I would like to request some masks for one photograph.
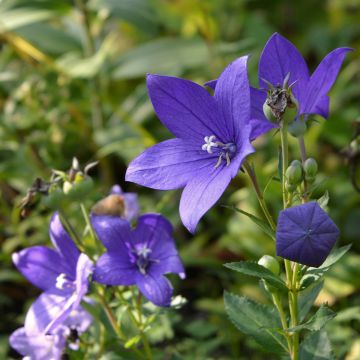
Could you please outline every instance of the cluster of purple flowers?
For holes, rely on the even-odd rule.
[[[26,316],[24,326],[13,333],[10,338],[10,345],[24,356],[39,360],[52,359],[60,359],[66,347],[76,349],[78,345],[71,335],[75,332],[77,337],[87,330],[92,321],[92,316],[79,304],[83,301],[91,305],[93,301],[86,297],[89,287],[89,278],[92,274],[92,280],[106,285],[123,286],[136,285],[146,298],[158,306],[170,306],[172,287],[165,274],[177,273],[181,278],[185,277],[184,267],[177,252],[172,234],[173,230],[171,224],[159,214],[146,214],[139,217],[136,229],[131,229],[130,220],[137,218],[139,209],[136,194],[123,192],[119,186],[114,186],[110,194],[126,200],[123,216],[93,214],[91,218],[94,229],[107,250],[94,265],[86,254],[80,252],[61,223],[59,214],[55,213],[50,222],[50,238],[56,250],[43,246],[34,246],[13,254],[13,261],[18,270],[32,283],[43,291],[36,301],[31,305]]]
[[[267,96],[266,90],[253,88],[249,84],[247,73],[247,55],[231,63],[217,79],[205,84],[215,90],[213,96],[203,87],[190,81],[174,77],[155,75],[147,75],[148,92],[155,111],[161,121],[175,137],[160,143],[148,149],[130,163],[126,175],[126,180],[155,189],[164,190],[184,188],[181,198],[179,211],[183,223],[193,234],[200,219],[218,200],[229,184],[232,178],[236,176],[245,158],[254,151],[251,142],[259,136],[280,125],[268,121],[263,112],[263,106]],[[262,53],[259,63],[259,86],[264,87],[270,86],[282,93],[281,84],[289,83],[294,101],[297,106],[297,113],[293,121],[302,118],[305,122],[310,114],[315,114],[327,118],[329,113],[329,98],[327,94],[335,81],[345,56],[351,49],[347,48],[337,48],[325,57],[311,76],[305,61],[294,45],[276,32],[268,41]],[[297,253],[292,255],[293,260],[300,259]],[[308,216],[306,212],[297,216]],[[322,231],[327,232],[327,228],[321,227]],[[324,251],[319,258],[327,255]],[[316,237],[317,242],[322,237]]]

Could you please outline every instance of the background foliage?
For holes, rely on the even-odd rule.
[[[91,173],[96,183],[95,191],[86,199],[87,207],[106,194],[113,183],[119,183],[128,191],[137,191],[140,196],[142,212],[161,212],[170,218],[176,229],[176,238],[187,269],[188,280],[181,282],[174,279],[176,292],[188,298],[188,304],[178,312],[163,317],[163,322],[152,333],[152,339],[167,354],[175,353],[182,359],[272,359],[251,339],[241,335],[224,315],[223,288],[264,302],[268,301],[253,279],[225,269],[223,263],[243,259],[257,259],[265,253],[273,254],[274,244],[245,217],[219,205],[231,204],[253,213],[257,211],[256,199],[245,177],[241,175],[235,179],[216,207],[209,212],[201,222],[195,236],[190,236],[180,222],[178,213],[179,191],[164,192],[151,190],[123,183],[127,164],[145,148],[170,136],[155,116],[146,93],[144,77],[147,72],[181,76],[200,83],[217,77],[227,63],[239,56],[252,53],[249,68],[252,84],[257,86],[256,71],[260,51],[268,38],[275,30],[290,39],[303,53],[312,70],[329,51],[339,46],[351,46],[358,50],[360,43],[360,4],[358,0],[255,1],[245,0],[90,0],[60,1],[42,0],[1,0],[0,5],[0,233],[0,302],[2,318],[0,324],[0,359],[15,356],[8,348],[7,335],[20,325],[29,302],[38,292],[14,270],[11,261],[11,252],[30,245],[48,243],[47,228],[51,212],[43,203],[39,204],[25,220],[20,218],[18,205],[36,176],[48,178],[52,169],[68,170],[74,155],[84,164],[96,160],[100,161],[98,168]],[[354,130],[353,121],[359,120],[360,60],[357,51],[349,56],[331,93],[331,115],[327,123],[321,119],[311,128],[306,140],[310,155],[318,159],[323,180],[318,190],[320,196],[329,189],[331,215],[342,231],[340,245],[353,244],[352,249],[329,274],[316,304],[327,302],[339,313],[327,328],[337,359],[355,360],[360,358],[360,244],[360,197],[351,184],[349,164],[341,150],[349,145]],[[265,186],[277,170],[277,138],[271,134],[256,141],[257,153],[252,156],[261,184]],[[275,215],[281,207],[280,186],[275,182],[270,182],[265,195]],[[74,207],[74,217],[79,219],[79,229],[84,224]]]

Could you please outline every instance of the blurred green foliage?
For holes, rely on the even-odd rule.
[[[210,211],[200,223],[196,236],[190,236],[180,223],[178,212],[179,191],[166,192],[154,191],[123,182],[127,164],[145,148],[170,136],[155,116],[148,98],[144,79],[146,73],[158,73],[185,77],[201,84],[218,76],[226,64],[240,55],[253,54],[249,64],[250,80],[256,85],[257,60],[268,37],[277,30],[289,39],[301,50],[312,70],[329,51],[339,46],[349,46],[360,49],[360,4],[358,0],[261,1],[257,0],[32,0],[1,0],[0,5],[0,236],[1,253],[0,288],[1,323],[0,358],[11,356],[7,344],[8,334],[20,325],[29,302],[37,293],[14,269],[11,263],[11,252],[27,246],[48,243],[47,227],[51,211],[41,202],[26,219],[21,219],[18,205],[36,176],[49,178],[52,169],[69,169],[73,155],[84,164],[99,159],[99,167],[92,173],[97,189],[86,200],[88,207],[105,194],[113,183],[119,183],[127,190],[139,192],[143,212],[158,211],[169,217],[176,228],[176,238],[187,269],[188,279],[175,282],[176,291],[188,298],[188,304],[177,313],[164,320],[151,339],[172,359],[271,359],[253,340],[240,334],[226,318],[222,299],[223,289],[249,296],[264,302],[268,301],[252,279],[225,269],[222,263],[242,259],[257,259],[265,253],[274,254],[274,243],[244,216],[219,205]],[[360,301],[360,196],[352,186],[347,160],[341,151],[348,146],[352,138],[353,122],[360,119],[360,59],[357,50],[349,56],[331,93],[331,115],[327,123],[321,119],[310,129],[306,139],[309,154],[318,160],[323,179],[318,189],[319,198],[327,189],[330,195],[329,210],[342,232],[340,244],[353,243],[352,251],[330,271],[317,303],[328,302],[339,314],[327,327],[337,358],[351,360],[360,359],[359,311]],[[280,209],[280,185],[271,179],[277,172],[277,136],[267,135],[256,142],[257,153],[252,156],[261,185],[266,188],[265,197],[275,215]],[[220,204],[232,204],[246,211],[259,214],[254,194],[244,175],[239,175],[221,199]],[[299,158],[295,141],[291,142],[293,158]],[[83,226],[80,216],[74,207],[73,219]],[[102,359],[114,359],[110,352]]]

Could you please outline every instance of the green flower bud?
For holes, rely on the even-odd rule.
[[[264,255],[259,259],[258,264],[261,265],[271,271],[273,274],[278,275],[280,274],[280,267],[278,262],[277,259],[272,256],[268,255]]]
[[[306,132],[307,128],[305,123],[306,122],[300,119],[298,119],[291,122],[288,127],[288,131],[292,136],[297,137],[302,137]]]
[[[318,166],[316,160],[312,158],[308,158],[304,163],[304,166],[305,176],[311,178],[315,178],[316,175],[318,170]]]
[[[287,182],[290,184],[288,185],[296,185],[300,183],[303,179],[303,171],[301,163],[298,161],[293,161],[289,167],[287,169],[285,174]]]
[[[73,186],[69,181],[65,181],[63,184],[63,192],[66,194],[68,194],[71,190]]]
[[[265,116],[268,120],[272,122],[276,122],[277,120],[273,113],[272,109],[271,108],[268,104],[266,100],[263,105],[263,112]]]
[[[296,185],[288,183],[287,181],[285,185],[287,191],[293,193],[291,192],[295,192],[296,188]]]
[[[73,185],[71,189],[67,194],[69,199],[77,201],[78,200],[84,200],[89,194],[92,190],[94,185],[92,179],[89,177],[87,177],[78,183]]]

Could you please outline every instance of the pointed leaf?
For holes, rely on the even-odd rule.
[[[286,291],[288,290],[283,280],[279,277],[266,268],[254,262],[241,261],[243,262],[236,262],[224,264],[224,266],[230,269],[237,271],[246,275],[257,277],[265,280],[271,285],[282,291]]]
[[[332,355],[331,345],[327,335],[325,331],[320,331],[309,334],[300,345],[299,360],[333,360],[334,358],[333,353]]]
[[[281,326],[280,320],[274,307],[257,303],[252,300],[229,293],[225,291],[224,298],[226,311],[230,319],[237,328],[242,332],[250,336],[251,336],[269,352],[280,353],[284,353],[286,350],[286,345],[285,338],[276,331],[270,329],[280,328]]]
[[[298,305],[299,318],[300,322],[305,318],[319,294],[325,282],[321,281],[308,288],[304,291],[300,293]]]

